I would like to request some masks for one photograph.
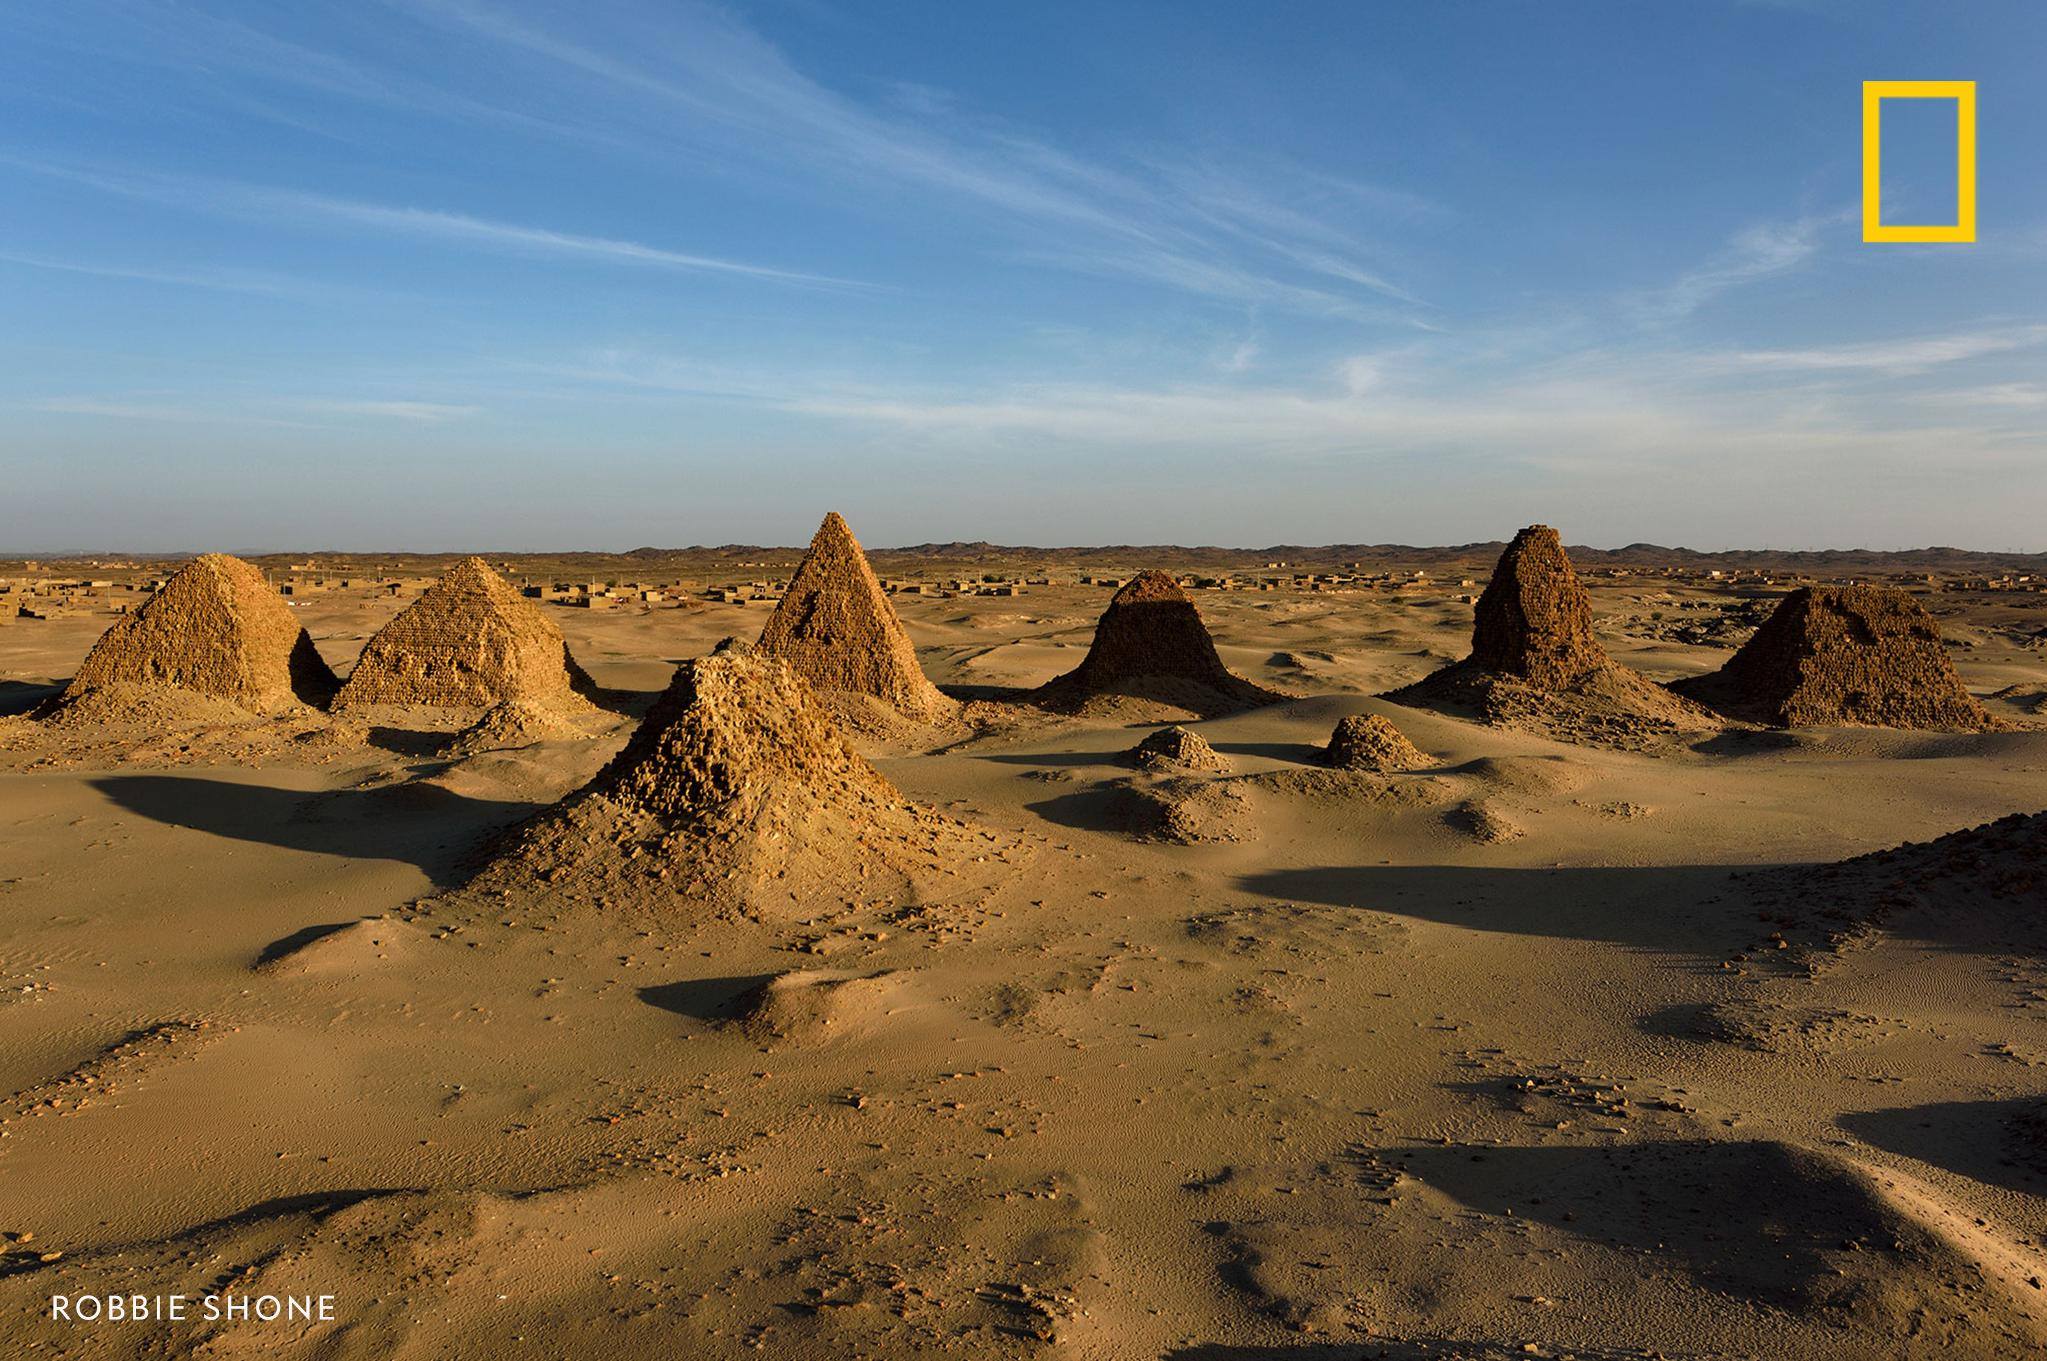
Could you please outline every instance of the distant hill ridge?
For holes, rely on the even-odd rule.
[[[1505,539],[1451,545],[1367,544],[1283,544],[1254,548],[1169,544],[1116,544],[1045,547],[973,541],[930,542],[867,550],[869,558],[883,563],[1037,561],[1128,566],[1155,563],[1255,569],[1270,563],[1322,569],[1353,562],[1426,568],[1438,565],[1489,565],[1506,549]],[[1901,550],[1748,548],[1710,551],[1638,542],[1614,549],[1569,545],[1571,559],[1586,567],[1680,567],[1821,572],[1917,571],[2047,573],[2047,552],[2001,552],[1938,546]],[[584,550],[553,552],[506,548],[475,553],[488,561],[549,562],[567,573],[579,568],[680,563],[775,562],[793,566],[806,550],[800,545],[729,544],[663,548],[642,546],[618,553]],[[353,564],[444,566],[470,554],[453,550],[243,552],[239,555],[272,571],[308,560],[334,570]],[[0,568],[30,559],[51,567],[91,559],[151,564],[186,560],[197,553],[140,554],[103,550],[0,557]]]

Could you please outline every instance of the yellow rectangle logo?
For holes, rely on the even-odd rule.
[[[1863,240],[1876,243],[1967,243],[1976,241],[1977,195],[1976,150],[1976,84],[1972,81],[1869,81],[1863,83],[1862,124],[1863,156]],[[1916,225],[1883,223],[1881,219],[1881,104],[1886,98],[1953,99],[1957,106],[1957,164],[1956,219],[1953,224]]]

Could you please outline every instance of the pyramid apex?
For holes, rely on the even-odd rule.
[[[1164,600],[1190,600],[1174,575],[1155,567],[1139,573],[1116,592],[1111,601],[1111,606]]]
[[[857,548],[858,542],[845,518],[838,511],[828,511],[811,541],[813,550],[822,545],[839,544],[849,544]]]
[[[756,648],[787,661],[799,677],[822,690],[859,692],[883,700],[909,716],[922,717],[941,709],[946,701],[921,671],[912,642],[843,516],[827,513],[776,609],[762,629]]]

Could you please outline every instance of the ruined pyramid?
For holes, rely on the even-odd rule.
[[[1790,593],[1751,638],[1717,672],[1675,683],[1673,689],[1737,717],[1782,726],[1852,725],[1958,731],[1982,730],[1994,722],[1964,687],[1947,654],[1935,622],[1912,596],[1896,588],[1866,586],[1800,588]]]
[[[1662,733],[1717,726],[1712,714],[1612,661],[1594,637],[1589,597],[1554,529],[1540,523],[1521,530],[1505,550],[1475,607],[1472,652],[1466,659],[1386,696],[1404,704],[1468,713],[1491,725],[1523,727],[1557,737],[1623,746],[1638,745]]]
[[[66,703],[82,700],[92,691],[126,685],[189,691],[263,712],[323,703],[334,694],[335,677],[288,604],[250,563],[225,554],[205,554],[180,569],[138,609],[109,628],[89,652],[61,698]]]
[[[470,557],[450,568],[439,581],[371,638],[335,701],[336,708],[376,704],[482,708],[508,701],[572,704],[595,687],[575,662],[557,626],[479,558]]]
[[[912,717],[926,720],[951,706],[923,672],[904,626],[841,515],[827,514],[783,596],[758,638],[757,649],[787,662],[794,672],[820,691],[839,691],[871,696]]]
[[[900,888],[922,875],[946,872],[972,845],[987,853],[989,836],[910,802],[852,748],[812,689],[785,661],[744,645],[727,644],[711,656],[684,663],[627,744],[588,784],[514,834],[479,878],[505,875],[606,892],[621,885],[754,908]]]
[[[1379,715],[1356,714],[1345,717],[1338,722],[1322,755],[1323,762],[1333,768],[1381,773],[1398,773],[1423,769],[1436,764],[1435,760],[1417,747],[1390,721]]]
[[[1154,569],[1143,572],[1119,589],[1098,621],[1089,653],[1077,668],[1047,683],[1037,693],[1039,701],[1055,707],[1076,707],[1098,697],[1119,695],[1152,700],[1211,716],[1289,698],[1233,675],[1225,666],[1194,603],[1170,574]]]
[[[1486,671],[1513,676],[1542,687],[1562,688],[1613,665],[1593,636],[1590,600],[1554,528],[1535,524],[1521,531],[1505,550],[1475,608],[1471,664]]]

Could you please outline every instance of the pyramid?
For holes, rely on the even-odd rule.
[[[1911,595],[1896,588],[1870,586],[1805,587],[1791,592],[1744,646],[1715,673],[1678,682],[1671,688],[1736,716],[1782,726],[1852,725],[1941,730],[1983,730],[1993,722],[1963,685],[1948,656],[1934,621]]]
[[[557,883],[657,882],[663,892],[748,900],[772,883],[776,900],[873,890],[879,876],[899,882],[954,862],[966,842],[987,837],[907,800],[852,748],[817,695],[785,661],[741,645],[726,645],[710,656],[685,663],[625,746],[587,785],[516,833],[485,872]]]
[[[1121,695],[1154,700],[1209,714],[1251,707],[1288,698],[1237,677],[1226,668],[1195,605],[1170,574],[1156,569],[1145,571],[1119,589],[1098,621],[1089,653],[1078,667],[1046,684],[1037,692],[1040,700],[1058,707],[1076,706],[1098,696]]]
[[[1505,550],[1475,608],[1471,663],[1482,669],[1523,679],[1539,686],[1562,688],[1612,664],[1593,636],[1590,600],[1555,530],[1544,524],[1524,528]]]
[[[1593,635],[1590,600],[1554,528],[1537,524],[1521,530],[1505,550],[1475,607],[1472,652],[1466,659],[1385,696],[1400,703],[1472,714],[1490,725],[1522,727],[1562,739],[1621,747],[1640,746],[1677,731],[1708,729],[1718,725],[1711,713],[1612,661]]]
[[[334,694],[335,678],[290,607],[253,565],[228,555],[206,553],[179,570],[137,610],[108,629],[89,652],[61,698],[68,703],[92,691],[122,684],[185,690],[260,711],[323,703]]]
[[[873,697],[914,718],[929,718],[951,704],[922,672],[914,647],[859,544],[840,515],[828,513],[778,605],[762,630],[756,647],[787,662],[797,674],[819,690],[852,692]]]
[[[479,558],[470,557],[450,568],[432,587],[371,638],[336,699],[336,708],[372,704],[482,708],[513,700],[546,703],[570,701],[595,687],[574,660],[555,624]]]

